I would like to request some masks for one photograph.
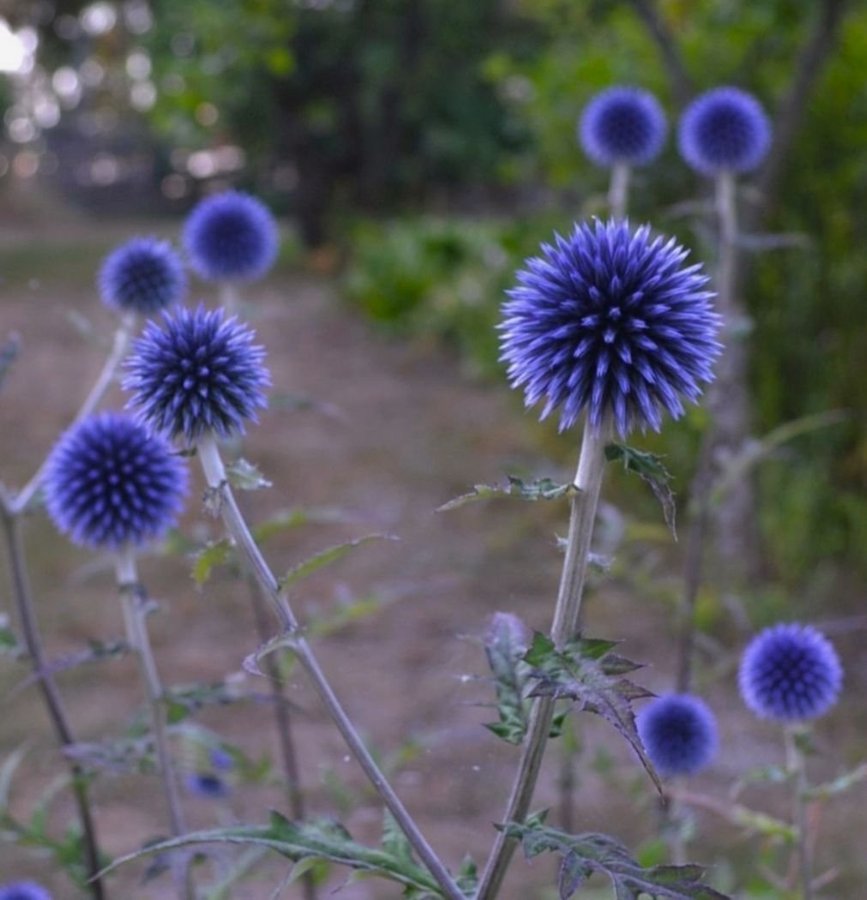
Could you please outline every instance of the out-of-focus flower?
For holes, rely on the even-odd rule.
[[[99,273],[98,282],[101,297],[106,305],[124,312],[132,312],[146,316],[152,315],[178,301],[183,297],[187,284],[182,262],[169,243],[152,238],[141,237],[132,239],[118,247],[104,260]]]
[[[619,164],[638,166],[652,162],[663,148],[666,132],[666,117],[657,99],[648,91],[632,87],[618,86],[606,89],[594,96],[585,108],[579,121],[578,134],[580,144],[589,158],[600,166],[609,167]]]
[[[649,758],[660,774],[667,777],[671,776],[695,774],[711,762],[718,750],[718,734],[715,716],[704,701],[690,694],[669,694],[655,698],[641,709],[636,722],[640,737]]]
[[[795,721],[815,718],[827,712],[836,701],[842,684],[843,671],[837,652],[825,636],[812,626],[791,623],[775,625],[762,631],[750,642],[743,655],[739,672],[740,691],[747,706],[759,717],[780,721]]]

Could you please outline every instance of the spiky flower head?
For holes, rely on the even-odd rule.
[[[245,193],[229,191],[204,198],[192,211],[186,221],[183,232],[183,242],[192,267],[200,277],[207,281],[251,281],[262,277],[274,263],[278,248],[278,233],[275,221],[269,210],[257,199]]]
[[[107,411],[89,417],[65,431],[49,455],[43,484],[48,512],[59,530],[76,543],[87,547],[116,549],[129,544],[136,546],[161,536],[174,522],[181,508],[187,480],[186,468],[165,442],[127,415]]]
[[[836,650],[824,635],[812,626],[790,623],[772,626],[759,633],[749,644],[743,655],[739,672],[739,687],[746,705],[760,718],[782,721],[798,721],[819,717],[829,710],[836,701],[842,684],[843,670]]]
[[[646,90],[631,87],[617,86],[606,89],[594,96],[585,108],[579,121],[578,134],[579,142],[589,158],[599,166],[610,167],[620,163],[638,166],[651,162],[660,152],[665,140],[667,123],[663,109],[655,97]]]
[[[639,712],[636,722],[639,734],[648,756],[656,769],[665,777],[695,774],[709,764],[716,754],[718,747],[718,734],[715,716],[704,701],[692,694],[666,694],[652,700]]]
[[[681,118],[678,129],[678,144],[680,153],[689,166],[703,175],[714,176],[724,171],[743,173],[755,169],[763,160],[770,146],[771,128],[767,115],[758,100],[749,93],[734,87],[720,87],[702,94],[687,107]]]
[[[47,890],[37,883],[30,881],[21,881],[0,886],[0,900],[52,900],[51,894]]]
[[[684,266],[687,251],[671,240],[651,236],[648,225],[633,231],[626,221],[577,225],[567,238],[556,234],[553,244],[542,244],[542,256],[528,259],[516,276],[518,286],[508,292],[501,324],[501,357],[507,364],[512,387],[523,386],[527,407],[543,401],[542,419],[560,407],[560,430],[571,427],[586,408],[591,427],[598,429],[609,413],[622,437],[635,426],[660,429],[664,410],[677,419],[684,411],[681,397],[695,403],[701,392],[701,384],[712,379],[712,363],[721,350],[716,338],[720,322],[711,305],[712,294],[704,289],[709,280],[698,265]]]
[[[133,312],[145,316],[152,315],[180,300],[184,295],[187,284],[182,262],[169,243],[148,237],[138,237],[130,240],[118,247],[106,257],[100,269],[98,283],[101,296],[105,304],[122,312]]]
[[[243,433],[245,420],[256,421],[256,410],[266,406],[264,389],[271,382],[263,362],[265,349],[253,343],[255,334],[233,316],[227,319],[222,309],[208,311],[201,304],[193,311],[183,308],[165,316],[162,323],[148,321],[141,336],[133,342],[131,353],[126,362],[127,373],[122,386],[132,394],[129,405],[136,409],[140,418],[156,431],[172,437],[181,436],[192,445],[204,434],[212,432],[222,438]]]

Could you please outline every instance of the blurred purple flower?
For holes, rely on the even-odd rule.
[[[602,91],[593,97],[584,110],[579,121],[578,135],[580,144],[589,158],[600,166],[610,167],[620,163],[638,166],[651,162],[662,149],[666,134],[666,119],[663,109],[655,97],[647,91],[633,87],[615,86]]]

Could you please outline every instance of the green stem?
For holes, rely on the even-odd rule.
[[[796,851],[802,900],[813,900],[812,883],[812,863],[810,849],[807,809],[807,799],[809,787],[806,771],[806,762],[804,754],[799,744],[799,740],[803,739],[803,732],[800,725],[785,728],[785,740],[787,767],[793,778],[793,814],[797,837]]]
[[[629,182],[631,173],[630,167],[623,163],[617,163],[612,167],[608,195],[608,205],[611,218],[617,220],[623,219],[627,216]]]
[[[187,832],[175,769],[169,746],[167,717],[165,707],[165,694],[154,657],[147,627],[148,599],[138,579],[134,553],[130,546],[117,553],[116,570],[119,593],[122,601],[128,641],[137,656],[150,713],[153,737],[169,819],[172,836],[179,837]],[[178,876],[178,894],[188,900],[196,900],[190,867],[184,863],[184,872]]]
[[[607,422],[598,431],[585,424],[577,472],[574,482],[579,491],[572,497],[566,550],[551,633],[552,640],[559,647],[574,636],[578,630],[590,546],[605,463],[605,451],[610,426]],[[533,705],[516,776],[502,823],[523,822],[527,815],[539,773],[553,718],[554,699],[541,696]],[[497,836],[479,885],[477,900],[489,900],[497,896],[516,845],[501,830]]]
[[[291,647],[311,681],[316,691],[351,752],[418,855],[449,900],[466,900],[464,895],[442,862],[427,842],[410,815],[377,765],[339,701],[306,639],[301,635],[299,623],[282,588],[261,553],[242,515],[228,481],[214,436],[209,434],[199,440],[197,450],[208,484],[217,501],[226,529],[235,542],[243,559],[260,586],[285,635],[292,637]]]
[[[19,519],[5,490],[0,485],[0,513],[10,566],[12,590],[17,608],[24,642],[57,742],[63,750],[73,747],[76,743],[60,693],[46,659],[34,606]],[[94,900],[103,900],[107,896],[100,875],[99,847],[88,794],[88,777],[80,765],[64,755],[71,777],[71,785],[81,829],[85,867],[88,875],[88,885]]]

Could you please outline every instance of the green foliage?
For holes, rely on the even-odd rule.
[[[510,475],[506,485],[475,485],[472,491],[462,495],[438,507],[439,512],[452,510],[474,502],[502,497],[511,497],[529,501],[548,500],[556,499],[576,493],[577,489],[573,483],[559,484],[546,477],[526,482],[515,476]]]
[[[503,827],[507,835],[520,841],[527,859],[545,852],[554,852],[561,857],[558,884],[559,900],[569,900],[591,875],[599,873],[608,877],[618,900],[637,900],[641,897],[664,898],[671,900],[726,900],[724,895],[702,883],[704,869],[697,865],[655,865],[646,868],[639,864],[619,841],[605,834],[587,833],[572,835],[545,825],[543,816],[532,817],[525,825],[510,823]]]
[[[654,696],[651,692],[623,677],[643,666],[611,652],[618,642],[580,637],[565,643],[559,650],[549,638],[537,632],[533,637],[532,643],[523,659],[531,668],[531,677],[537,682],[530,696],[549,696],[555,699],[567,698],[572,700],[578,711],[595,713],[608,721],[633,749],[659,792],[664,790],[654,767],[647,756],[637,730],[631,701]]]
[[[509,614],[499,613],[494,618],[485,641],[485,652],[493,677],[499,721],[485,725],[492,733],[509,743],[518,744],[522,742],[527,730],[531,705],[528,697],[531,680],[531,669],[523,658],[527,650],[524,627],[518,618]]]
[[[387,820],[382,848],[372,848],[356,842],[342,825],[329,819],[305,823],[293,823],[277,812],[272,812],[269,826],[242,826],[194,832],[181,837],[150,845],[116,860],[106,871],[111,871],[122,864],[141,857],[193,845],[216,843],[246,847],[257,846],[266,848],[302,865],[297,874],[304,874],[307,860],[323,860],[349,867],[359,874],[375,874],[404,886],[404,896],[420,900],[424,898],[442,896],[439,888],[428,872],[415,862],[405,840]]]
[[[605,447],[605,456],[608,461],[621,461],[626,471],[633,472],[648,484],[661,506],[666,524],[676,539],[675,515],[676,511],[674,494],[670,486],[672,476],[657,455],[622,444],[612,443]]]

